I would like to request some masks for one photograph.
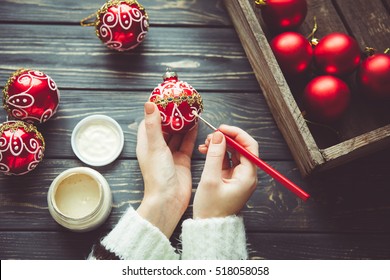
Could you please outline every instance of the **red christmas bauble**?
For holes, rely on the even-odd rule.
[[[317,67],[320,71],[326,74],[333,75],[341,76],[352,73],[358,66],[360,62],[361,53],[358,44],[355,39],[345,34],[341,33],[331,33],[320,39],[318,44],[314,48],[314,60]]]
[[[108,48],[120,51],[125,51],[133,49],[139,45],[145,38],[149,28],[148,16],[143,6],[134,0],[124,0],[120,1],[116,0],[110,0],[99,9],[97,13],[97,21],[95,26],[97,35]]]
[[[307,4],[306,0],[257,0],[256,3],[259,7],[260,5],[262,17],[265,23],[271,30],[278,31],[282,31],[291,30],[296,28],[301,25],[305,18],[307,13]]]
[[[49,76],[42,72],[33,70],[20,69],[11,75],[3,91],[3,104],[9,115],[11,117],[31,123],[41,123],[45,122],[49,119],[56,113],[60,99],[60,93],[56,84]]]
[[[359,85],[359,90],[367,96],[373,99],[381,100],[385,99],[390,100],[390,54],[374,54],[363,61],[359,67],[357,74],[357,81]]]
[[[338,120],[346,110],[350,102],[351,95],[350,90],[346,83],[337,77],[329,75],[323,75],[315,78],[308,83],[304,91],[303,99],[305,108],[308,114],[308,116],[314,120],[329,123]]]
[[[190,85],[188,83],[178,80],[177,74],[169,69],[163,76],[164,81],[153,90],[149,98],[149,101],[156,103],[160,112],[162,120],[162,128],[164,132],[171,134],[184,133],[193,128],[198,121],[198,118],[193,113],[194,110],[200,115],[203,110],[203,103],[201,95]]]
[[[310,65],[312,58],[312,47],[309,41],[302,35],[298,33],[294,32],[285,32],[272,39],[270,45],[277,60],[281,69],[286,76],[294,76],[299,75],[305,73]]]
[[[35,126],[21,121],[9,121],[0,125],[0,171],[8,175],[23,175],[33,170],[37,166],[44,156],[45,144],[44,139],[40,132],[38,132]]]

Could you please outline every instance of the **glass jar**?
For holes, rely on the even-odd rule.
[[[63,172],[54,179],[49,189],[47,197],[49,211],[55,221],[61,225],[73,231],[84,232],[95,229],[103,223],[108,217],[111,211],[112,205],[112,194],[108,183],[104,177],[97,171],[88,167],[75,167],[67,170]]]

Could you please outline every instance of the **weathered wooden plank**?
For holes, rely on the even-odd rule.
[[[53,78],[60,88],[117,89],[132,90],[136,89],[149,90],[162,81],[161,76],[168,66],[175,68],[179,73],[180,78],[191,83],[197,90],[242,90],[259,91],[259,87],[253,78],[253,72],[243,51],[238,39],[231,29],[211,28],[171,28],[161,27],[151,29],[150,33],[141,46],[132,52],[121,53],[110,50],[104,46],[91,30],[76,26],[58,26],[54,27],[47,25],[22,25],[2,24],[0,35],[2,42],[0,49],[0,79],[4,85],[10,74],[20,67],[38,69],[45,72]]]
[[[248,245],[250,259],[290,260],[299,259],[307,260],[310,259],[372,259],[376,260],[383,259],[388,259],[390,256],[390,243],[387,235],[379,234],[295,234],[270,233],[248,233]],[[49,260],[56,260],[85,259],[89,254],[93,244],[100,237],[100,233],[91,233],[93,234],[62,232],[14,232],[0,232],[0,259],[19,259],[30,260],[34,259]],[[173,245],[177,246],[177,240],[172,240]],[[45,248],[44,252],[41,248]]]
[[[388,218],[390,211],[388,200],[390,192],[388,185],[390,178],[388,171],[388,160],[384,155],[382,161],[376,157],[371,161],[360,161],[347,165],[336,172],[330,172],[314,180],[308,182],[302,180],[293,162],[269,162],[272,166],[311,194],[313,198],[304,203],[262,171],[258,172],[259,183],[256,191],[242,211],[248,231],[305,232],[390,232],[390,222]],[[51,182],[59,173],[68,168],[84,165],[76,160],[53,160],[47,159],[40,164],[37,169],[30,173],[21,177],[0,176],[0,230],[36,230],[65,231],[51,217],[47,209],[46,195]],[[143,191],[143,183],[137,161],[133,160],[119,160],[106,167],[97,168],[107,179],[112,189],[114,200],[114,207],[108,222],[101,228],[106,229],[112,228],[129,205],[137,207],[142,199]],[[203,161],[194,160],[193,165],[193,193],[199,181],[203,167]],[[188,219],[193,214],[191,205],[183,217]]]
[[[24,1],[12,0],[3,0],[1,5],[0,16],[2,22],[25,22],[48,23],[67,23],[78,24],[80,20],[96,12],[106,1],[102,0],[97,1],[91,0],[77,1],[79,0],[62,0],[58,1],[42,0],[37,1],[33,0]],[[138,2],[144,6],[148,13],[152,27],[155,25],[175,25],[204,26],[202,25],[226,26],[230,24],[230,20],[224,11],[220,0],[216,0],[176,1],[152,0]]]
[[[350,0],[337,0],[336,3],[346,23],[362,49],[363,51],[365,47],[376,48],[380,53],[390,46],[390,28],[389,24],[390,20],[390,15],[381,0],[366,1],[362,0],[358,0],[354,1]]]
[[[250,253],[251,258],[256,259],[287,260],[306,260],[310,259],[331,260],[371,259],[376,260],[385,259],[389,259],[390,255],[390,244],[387,234],[318,234],[301,234],[265,233],[248,233],[248,242],[253,245],[248,248],[253,248],[254,251]]]
[[[139,122],[143,119],[143,104],[148,98],[153,88],[143,91],[95,91],[65,90],[61,91],[61,103],[57,115],[46,123],[38,127],[45,138],[47,148],[45,157],[54,158],[68,157],[73,155],[70,143],[72,130],[81,119],[91,114],[104,114],[110,116],[119,122],[125,134],[125,145],[121,157],[135,157],[136,136]],[[286,160],[291,158],[290,153],[274,122],[262,95],[258,93],[234,92],[201,92],[204,102],[204,117],[217,126],[223,123],[240,127],[255,137],[260,146],[262,157],[267,160],[272,159]],[[198,139],[198,144],[202,143],[211,130],[202,123],[199,128]],[[4,121],[7,115],[3,109],[0,113],[0,121]],[[202,156],[196,150],[194,156],[198,158]]]

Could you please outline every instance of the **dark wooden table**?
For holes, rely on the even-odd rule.
[[[105,1],[48,0],[30,1],[2,0],[0,12],[0,80],[3,87],[12,72],[22,67],[44,71],[55,80],[61,91],[61,103],[57,115],[47,123],[38,126],[45,138],[47,147],[44,161],[32,172],[23,176],[11,177],[0,174],[0,259],[82,259],[87,256],[93,243],[112,228],[129,205],[137,208],[142,197],[143,184],[135,153],[137,127],[143,116],[143,105],[152,90],[161,80],[161,76],[167,66],[172,66],[178,71],[180,78],[194,86],[203,95],[205,106],[204,117],[214,124],[225,123],[241,127],[255,137],[259,144],[262,158],[310,193],[313,197],[308,203],[303,203],[262,171],[258,171],[259,181],[258,187],[242,212],[246,226],[251,259],[390,259],[390,148],[309,179],[302,179],[288,148],[277,128],[222,1],[213,0],[183,1],[146,0],[141,2],[149,13],[151,26],[146,41],[134,51],[125,53],[113,52],[102,45],[94,33],[94,29],[80,26],[79,21],[97,10]],[[46,197],[50,183],[59,173],[69,168],[84,165],[72,152],[70,142],[71,133],[78,120],[93,114],[106,114],[119,122],[125,133],[125,146],[120,158],[110,165],[98,169],[107,179],[113,192],[114,206],[108,221],[100,229],[87,233],[72,233],[57,225],[48,212]],[[325,1],[309,0],[309,9],[322,15],[323,31],[346,31],[356,36],[362,48],[366,43],[389,42],[389,1]],[[195,191],[203,167],[204,157],[196,151],[193,157],[193,187]],[[201,124],[197,142],[201,143],[210,131]],[[172,243],[176,245],[180,230],[179,226],[172,238]],[[0,122],[6,121],[5,110],[0,110]],[[360,11],[367,11],[367,17],[361,20]],[[183,218],[191,217],[191,206]],[[312,21],[308,18],[303,28],[307,28]],[[381,50],[382,45],[373,45]]]

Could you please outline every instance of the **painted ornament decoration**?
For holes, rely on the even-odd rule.
[[[24,69],[20,69],[11,75],[7,82],[5,87],[3,90],[3,105],[10,117],[32,123],[43,123],[50,119],[56,112],[60,101],[60,92],[54,80],[44,73],[40,71]]]
[[[81,25],[86,26],[95,26],[96,34],[100,39],[108,48],[119,51],[127,51],[136,48],[145,38],[147,34],[149,26],[148,16],[143,6],[139,4],[136,0],[109,0],[97,11],[95,23],[87,24],[84,22],[90,18],[88,17],[81,22]]]
[[[45,145],[44,138],[34,125],[19,121],[8,121],[0,125],[0,172],[1,172],[7,175],[22,175],[34,170],[44,156]]]
[[[162,76],[164,81],[153,90],[149,98],[150,101],[155,103],[160,111],[162,122],[162,128],[165,133],[174,134],[181,133],[185,133],[194,127],[198,120],[198,118],[192,113],[194,109],[200,116],[203,110],[203,103],[201,95],[190,85],[188,83],[178,80],[178,75],[170,69],[167,69],[166,73]]]

